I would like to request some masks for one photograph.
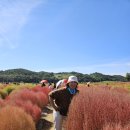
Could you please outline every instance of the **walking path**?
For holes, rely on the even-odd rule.
[[[53,119],[53,110],[51,106],[49,105],[43,109],[42,116],[40,120],[37,125],[37,130],[54,130]]]

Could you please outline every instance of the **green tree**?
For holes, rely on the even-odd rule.
[[[126,73],[126,77],[127,81],[130,81],[130,73]]]

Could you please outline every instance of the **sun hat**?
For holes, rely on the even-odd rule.
[[[78,83],[78,80],[76,76],[69,76],[67,83],[69,83],[73,81]]]

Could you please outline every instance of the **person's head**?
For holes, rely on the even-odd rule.
[[[90,82],[89,83],[88,81],[87,86],[90,87]]]
[[[69,76],[67,83],[67,87],[68,86],[73,89],[76,88],[77,88],[78,82],[78,80],[76,76]]]
[[[47,80],[42,80],[40,83],[42,87],[47,86],[49,86],[49,84]]]
[[[41,87],[47,86],[45,84],[45,83],[41,83]]]
[[[60,80],[56,83],[56,87],[57,89],[60,88],[65,87],[67,82],[67,79],[62,79],[64,80]]]

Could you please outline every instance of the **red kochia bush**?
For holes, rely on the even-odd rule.
[[[45,94],[41,92],[33,92],[35,93],[38,100],[38,102],[37,102],[39,107],[42,108],[46,106],[49,102],[48,96]]]
[[[4,100],[0,98],[0,107],[3,107],[5,103],[4,104]]]
[[[29,115],[24,112],[25,111],[21,109],[16,107],[8,106],[6,107],[5,107],[1,109],[0,110],[0,130],[36,130],[35,127],[35,125],[30,115]]]
[[[6,102],[8,105],[13,106],[20,107],[21,108],[28,114],[32,117],[35,122],[38,122],[40,120],[41,114],[41,109],[36,105],[32,104],[32,102],[28,101],[24,101],[17,99],[14,101],[10,101]]]
[[[32,90],[36,92],[40,92],[38,91],[45,93],[48,97],[49,92],[53,91],[52,90],[51,88],[47,87],[42,87],[38,85],[32,88]]]
[[[48,102],[48,98],[47,95],[42,92],[35,92],[29,89],[24,89],[20,90],[14,93],[11,93],[7,99],[6,100],[6,104],[8,104],[21,107],[22,108],[29,114],[30,114],[35,122],[38,122],[39,118],[40,120],[41,114],[41,109],[47,105],[49,101]]]
[[[129,90],[126,88],[116,87],[111,90],[113,91],[126,94],[130,94]]]
[[[48,102],[48,97],[46,96],[47,95],[41,92],[35,92],[28,89],[24,89],[22,90],[21,90],[15,93],[10,94],[9,99],[10,100],[14,100],[14,101],[19,99],[20,100],[27,101],[28,100],[32,102],[32,103],[37,105],[41,108],[45,107],[48,103],[49,101]]]
[[[130,125],[125,126],[123,127],[119,124],[110,124],[105,126],[104,125],[103,130],[130,130]]]
[[[110,89],[105,89],[94,87],[87,88],[83,87],[80,91],[72,100],[69,110],[67,124],[67,130],[102,130],[104,125],[109,123],[113,123],[118,124],[120,123],[122,127],[130,123],[130,97],[129,95],[124,93],[122,94],[118,92],[115,92]]]
[[[16,106],[18,106],[23,109],[26,111],[24,112],[26,112],[30,115],[31,115],[34,121],[37,122],[40,120],[41,114],[41,110],[38,106],[33,104],[29,101],[25,101],[27,102],[20,100],[16,100],[18,101],[15,101]]]

